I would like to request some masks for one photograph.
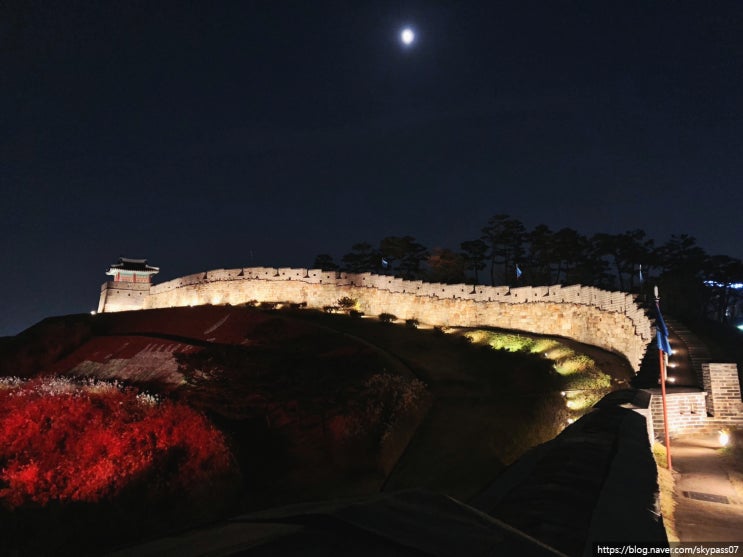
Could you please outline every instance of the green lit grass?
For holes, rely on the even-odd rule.
[[[611,378],[599,368],[593,359],[552,338],[534,338],[515,333],[475,329],[464,334],[472,343],[491,347],[496,350],[536,354],[541,355],[552,362],[552,369],[560,378],[560,387],[565,394],[566,407],[570,418],[577,419],[591,409],[592,406],[611,390]]]
[[[596,368],[594,361],[586,355],[576,353],[571,351],[571,355],[562,357],[556,360],[555,359],[554,368],[560,375],[571,375],[579,373],[589,372]]]
[[[528,352],[537,353],[533,348],[536,343],[534,339],[516,334],[504,333],[500,333],[496,334],[489,331],[476,330],[465,333],[465,336],[470,339],[473,343],[480,344],[487,344],[496,350],[506,350],[510,352]]]
[[[549,351],[560,346],[559,342],[554,339],[546,338],[540,338],[538,339],[534,339],[530,349],[532,353],[540,354],[544,354]]]
[[[579,390],[575,391],[566,391],[566,405],[571,414],[576,413],[581,415],[586,412],[604,396],[603,391],[589,390]]]

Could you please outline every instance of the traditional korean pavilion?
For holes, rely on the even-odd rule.
[[[159,272],[159,268],[148,265],[146,259],[135,259],[120,257],[118,263],[111,265],[105,274],[112,276],[114,282],[126,282],[151,283],[151,276]]]

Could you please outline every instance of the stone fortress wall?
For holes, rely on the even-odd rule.
[[[708,433],[720,430],[743,427],[743,406],[737,365],[733,363],[721,363],[707,362],[702,364],[704,391],[696,391],[689,389],[685,392],[674,391],[667,393],[667,411],[670,436],[702,432]],[[664,421],[660,389],[650,389],[652,396],[650,405],[653,425],[656,437],[660,438],[664,437]]]
[[[319,308],[336,304],[339,298],[346,296],[358,300],[358,309],[368,315],[391,313],[401,319],[416,319],[425,324],[441,326],[487,326],[541,334],[567,337],[623,355],[637,371],[652,336],[652,323],[632,295],[620,292],[610,292],[579,285],[510,288],[506,286],[492,287],[479,285],[427,283],[368,273],[354,274],[307,269],[257,267],[259,268],[221,269],[194,274],[151,286],[148,296],[141,297],[141,309],[210,304],[239,304],[254,301],[305,303],[310,307]],[[136,301],[124,291],[115,294],[116,283],[108,282],[103,288],[99,311],[118,311],[135,309]]]
[[[110,281],[103,284],[101,288],[101,294],[98,307],[98,313],[104,312],[112,312],[142,309],[150,293],[150,284],[121,281]]]

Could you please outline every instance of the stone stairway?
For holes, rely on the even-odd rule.
[[[699,386],[703,387],[703,377],[702,364],[711,362],[711,357],[707,348],[686,326],[674,319],[666,317],[665,321],[671,335],[675,335],[684,345],[688,353],[688,357],[690,361]]]

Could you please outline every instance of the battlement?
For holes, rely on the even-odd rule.
[[[389,312],[401,319],[415,319],[424,324],[442,326],[493,327],[569,338],[623,355],[637,372],[652,336],[652,322],[631,294],[578,285],[560,286],[519,287],[429,283],[369,273],[356,274],[300,268],[253,267],[233,269],[217,269],[185,276],[155,285],[133,282],[111,281],[102,286],[100,312],[213,304],[242,304],[253,301],[302,303],[314,308],[335,305],[340,297],[354,298],[362,312],[371,316]],[[675,393],[670,399],[671,430],[673,434],[705,428],[740,424],[741,405],[736,366],[732,364],[703,364],[705,392]],[[653,395],[648,415],[652,415],[656,434],[661,430],[659,397]]]
[[[369,315],[391,313],[402,319],[416,319],[422,323],[435,326],[494,327],[572,338],[623,355],[637,371],[652,336],[651,322],[631,294],[612,292],[580,285],[562,286],[518,287],[430,283],[368,273],[358,274],[298,268],[246,267],[234,269],[217,269],[189,275],[158,284],[110,282],[103,284],[99,312],[213,304],[241,304],[252,301],[274,301],[302,303],[315,308],[334,305],[340,297],[347,296],[357,300],[360,310]]]

